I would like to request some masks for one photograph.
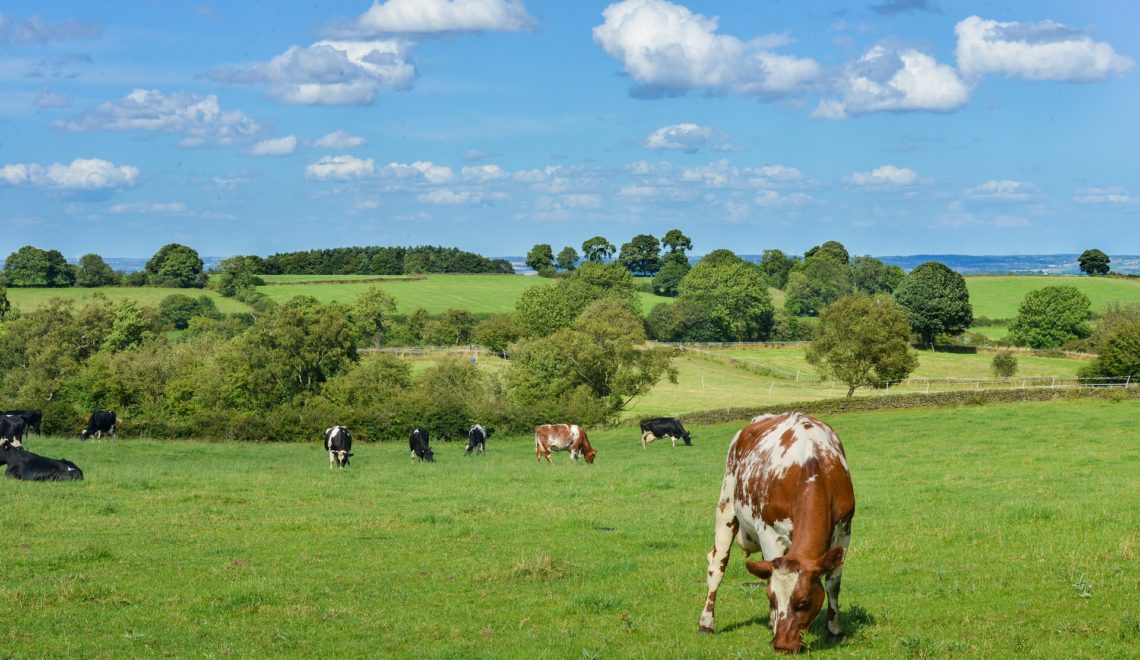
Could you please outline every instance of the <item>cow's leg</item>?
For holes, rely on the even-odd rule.
[[[672,448],[675,448],[676,446],[676,437],[672,436],[670,436],[670,437],[672,444]]]
[[[649,438],[653,437],[649,431],[642,432],[641,442],[643,449],[646,449],[648,444],[653,441]]]
[[[839,564],[825,580],[825,588],[828,599],[827,626],[830,640],[836,640],[842,637],[844,633],[840,615],[840,605],[839,598],[843,563]],[[841,546],[845,549],[845,554],[850,541],[850,522],[838,526],[833,534],[833,540],[832,547]]]
[[[333,451],[329,449],[330,470],[334,467],[335,463],[335,455]]]
[[[717,592],[728,564],[732,541],[738,530],[739,524],[735,517],[735,511],[732,502],[732,495],[735,479],[726,478],[721,492],[721,496],[717,507],[713,547],[707,555],[708,563],[707,582],[708,592],[705,606],[701,614],[698,631],[711,634],[714,630],[714,611]]]

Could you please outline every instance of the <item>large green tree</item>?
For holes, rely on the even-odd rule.
[[[7,292],[4,287],[0,286],[0,322],[4,321],[11,309],[11,305],[7,296]]]
[[[652,283],[653,288],[655,293],[664,296],[676,296],[680,283],[692,268],[687,261],[682,262],[670,259],[662,267],[654,277]]]
[[[839,261],[828,252],[820,251],[794,267],[790,273],[785,288],[785,310],[791,316],[817,316],[825,306],[854,291],[850,278],[850,270],[846,264]]]
[[[176,243],[172,243],[164,246],[145,264],[148,285],[181,288],[203,288],[207,282],[207,278],[203,271],[203,262],[195,249]]]
[[[7,257],[4,266],[5,279],[10,287],[68,287],[74,285],[76,278],[75,268],[67,263],[62,253],[56,250],[44,250],[28,245],[21,248]]]
[[[1074,286],[1050,286],[1027,293],[1019,306],[1017,315],[1008,327],[1008,339],[1016,345],[1037,348],[1058,348],[1068,341],[1088,337],[1092,331],[1087,322],[1091,317],[1091,304],[1089,298]]]
[[[1105,336],[1098,346],[1098,358],[1080,372],[1082,376],[1100,378],[1127,378],[1129,384],[1134,381],[1140,381],[1140,319],[1118,324]]]
[[[692,249],[692,244],[691,239],[678,229],[670,229],[661,240],[661,246],[670,254],[683,254]]]
[[[541,275],[547,275],[553,272],[555,264],[552,248],[549,244],[536,244],[531,249],[526,256],[525,263]]]
[[[822,310],[813,343],[806,351],[807,360],[824,374],[848,385],[848,398],[860,387],[881,384],[904,378],[917,367],[918,361],[915,352],[909,348],[910,327],[904,315],[893,306],[889,298],[884,296],[873,297],[858,293],[841,298]]]
[[[115,273],[99,254],[90,253],[82,256],[79,261],[76,277],[76,286],[85,287],[100,287],[115,284],[117,279]]]
[[[1094,248],[1086,250],[1079,256],[1078,263],[1081,271],[1091,276],[1106,275],[1110,269],[1110,257],[1102,251]]]
[[[557,268],[562,271],[567,272],[572,271],[576,269],[579,256],[576,250],[570,246],[566,246],[561,250],[557,256],[556,261]]]
[[[219,264],[217,277],[210,283],[222,296],[232,297],[242,293],[252,292],[256,286],[261,286],[264,282],[257,274],[263,265],[263,260],[255,256],[240,255],[225,259]]]
[[[894,290],[895,303],[904,311],[913,331],[920,336],[924,344],[931,345],[938,334],[957,334],[969,328],[973,321],[972,307],[969,301],[969,293],[964,279],[961,275],[939,262],[931,261],[920,265],[910,272]]]
[[[762,254],[759,269],[764,276],[768,286],[781,290],[785,288],[789,274],[796,262],[779,249],[765,249]]]
[[[814,247],[805,252],[804,259],[808,259],[819,253],[827,254],[844,264],[848,264],[850,259],[848,251],[842,243],[833,240],[829,240],[820,245]]]
[[[652,276],[661,269],[660,244],[657,238],[648,234],[640,234],[635,236],[628,242],[622,245],[618,261],[632,273]]]
[[[893,292],[905,277],[905,272],[901,267],[892,265],[888,266],[878,259],[865,254],[865,256],[858,256],[851,260],[850,267],[851,281],[856,290],[871,295]]]
[[[598,262],[603,262],[614,254],[616,247],[602,236],[595,236],[583,242],[582,246],[582,253],[587,261]]]
[[[568,277],[560,279],[553,285],[536,285],[525,290],[516,302],[516,317],[519,323],[531,336],[546,336],[562,328],[569,327],[577,316],[593,301],[605,297],[616,297],[624,300],[631,309],[637,309],[639,299],[632,275],[622,265],[615,263],[604,264],[595,262],[588,262],[583,264]]]
[[[717,327],[722,341],[757,341],[767,339],[773,323],[774,309],[763,277],[755,266],[726,251],[716,251],[700,261],[683,279],[678,289],[679,300],[695,304],[707,308],[709,317]]]
[[[377,349],[381,346],[391,323],[391,318],[396,312],[396,302],[391,296],[376,286],[370,286],[365,291],[358,295],[352,309],[353,319],[361,336],[370,340]]]

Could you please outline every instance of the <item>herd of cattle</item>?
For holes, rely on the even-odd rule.
[[[729,447],[715,519],[713,547],[708,554],[707,595],[697,630],[711,634],[714,629],[714,606],[734,539],[747,555],[762,552],[763,561],[745,560],[745,569],[767,582],[773,648],[781,652],[797,652],[803,650],[802,635],[820,612],[825,596],[828,602],[827,628],[830,639],[838,639],[844,634],[839,614],[839,594],[843,563],[850,539],[855,500],[844,449],[835,431],[827,424],[798,412],[760,416],[736,433]],[[7,465],[6,476],[24,480],[74,480],[84,478],[81,469],[69,460],[41,457],[22,446],[26,432],[41,433],[42,415],[38,410],[15,410],[0,413],[0,465]],[[593,464],[597,453],[583,428],[576,424],[547,424],[536,427],[534,439],[537,460],[550,462],[551,451],[569,451],[572,462],[580,457]],[[670,437],[674,448],[678,439],[691,446],[691,436],[675,418],[654,418],[640,421],[642,449],[655,440]],[[343,425],[327,428],[322,441],[332,467],[346,468],[352,453],[352,433]],[[116,432],[116,413],[96,410],[79,436],[86,439]],[[410,456],[421,461],[435,461],[427,429],[416,427],[409,435]],[[464,454],[483,453],[491,432],[480,423],[470,427]]]

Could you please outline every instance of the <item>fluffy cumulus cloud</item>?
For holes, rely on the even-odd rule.
[[[52,125],[59,130],[75,133],[100,130],[115,131],[139,131],[169,133],[182,137],[179,147],[228,146],[249,142],[261,132],[261,127],[242,112],[234,110],[226,111],[222,109],[215,94],[205,96],[184,92],[165,94],[157,90],[135,89],[121,100],[105,102],[75,119],[55,121]]]
[[[703,149],[726,151],[733,150],[732,146],[727,135],[713,128],[690,123],[681,123],[660,128],[652,132],[642,143],[646,149],[683,151],[687,153],[695,153]]]
[[[19,163],[0,166],[0,182],[13,186],[26,186],[67,191],[107,191],[131,186],[135,183],[140,173],[138,168],[133,166],[117,166],[108,161],[100,159],[75,159],[69,164],[56,163],[46,166],[34,163],[25,164]]]
[[[867,172],[856,172],[844,178],[844,182],[854,186],[870,189],[886,189],[910,187],[920,182],[920,178],[914,170],[907,168],[902,168],[892,165],[884,165]]]
[[[366,12],[353,20],[333,27],[328,31],[336,37],[369,37],[384,34],[426,34],[456,32],[518,31],[535,28],[536,24],[521,0],[388,0],[384,2],[377,0]]]
[[[820,75],[820,66],[813,60],[774,53],[774,48],[787,40],[783,37],[762,37],[745,41],[730,35],[718,34],[718,19],[691,12],[688,8],[663,0],[624,0],[607,7],[603,12],[604,22],[592,30],[595,43],[621,64],[623,69],[642,86],[633,90],[636,95],[651,96],[678,94],[695,89],[713,90],[762,98],[773,98],[797,94]]]
[[[1084,204],[1129,205],[1134,205],[1140,203],[1140,198],[1121,187],[1090,187],[1078,190],[1074,197],[1074,201]]]
[[[417,71],[409,59],[412,43],[404,40],[323,40],[306,47],[294,46],[265,62],[218,68],[206,74],[213,80],[233,84],[268,84],[269,96],[285,103],[301,105],[370,105],[381,89],[408,89],[414,80]]]
[[[366,138],[352,134],[342,130],[337,130],[326,135],[313,142],[313,146],[317,148],[343,150],[357,148],[366,145],[368,142]]]
[[[290,135],[285,137],[268,139],[259,142],[251,147],[249,153],[254,156],[285,156],[294,153],[297,146],[297,137]]]
[[[973,199],[996,201],[1028,201],[1034,198],[1036,192],[1034,186],[1026,182],[1011,180],[991,180],[971,188],[966,191],[967,196]]]
[[[1100,80],[1130,70],[1134,64],[1133,59],[1118,54],[1108,42],[1099,41],[1071,27],[1049,20],[1038,22],[1002,22],[971,16],[955,25],[957,40],[955,52],[959,69],[964,76],[970,78],[993,74],[1023,79],[1083,82]]]
[[[455,174],[451,167],[436,165],[429,161],[417,161],[410,164],[392,162],[384,166],[380,172],[381,177],[406,181],[421,181],[431,184],[443,184],[451,181],[455,178]]]
[[[950,112],[963,106],[969,101],[970,87],[962,81],[952,67],[938,63],[933,57],[912,49],[896,51],[880,46],[876,46],[864,54],[859,60],[847,66],[839,80],[840,99],[823,99],[811,116],[822,119],[842,119],[849,116],[877,112],[929,111],[938,112]]]
[[[461,171],[463,179],[484,182],[506,178],[510,175],[499,166],[494,164],[487,164],[476,166],[464,166]]]
[[[84,39],[96,39],[102,37],[102,27],[98,24],[69,19],[58,23],[50,23],[35,15],[23,19],[9,18],[0,11],[0,46],[63,42]]]
[[[374,159],[361,159],[348,155],[340,155],[338,156],[326,156],[307,166],[305,172],[305,177],[310,180],[323,181],[347,181],[360,179],[371,175],[376,171]]]

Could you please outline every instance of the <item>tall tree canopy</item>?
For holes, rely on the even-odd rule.
[[[850,259],[848,251],[842,243],[833,240],[829,240],[820,245],[814,247],[805,252],[804,259],[806,260],[819,253],[824,253],[830,255],[841,263],[848,264]]]
[[[851,294],[854,290],[850,280],[850,268],[829,253],[822,250],[793,267],[790,273],[785,288],[785,309],[790,316],[817,316],[823,308],[845,295]]]
[[[903,379],[918,366],[917,355],[909,348],[910,328],[904,315],[894,307],[888,297],[874,297],[858,293],[838,299],[820,313],[820,321],[812,344],[806,351],[807,360],[824,374],[848,384],[848,398],[860,387]]]
[[[5,277],[9,286],[18,287],[69,287],[75,283],[76,275],[75,270],[58,250],[44,250],[28,245],[21,248],[7,257],[4,266]]]
[[[628,242],[622,245],[618,261],[632,273],[652,276],[661,269],[660,244],[657,238],[648,234],[640,234],[635,236]]]
[[[1016,345],[1037,348],[1058,348],[1068,341],[1088,337],[1092,331],[1086,322],[1091,316],[1091,304],[1089,298],[1074,286],[1050,286],[1027,293],[1019,307],[1017,315],[1009,325],[1007,338]]]
[[[850,266],[851,282],[857,290],[871,295],[893,292],[905,277],[905,271],[899,266],[888,266],[878,259],[865,254],[865,256],[858,256],[851,260]]]
[[[554,270],[554,257],[552,248],[550,244],[536,244],[531,249],[526,256],[525,263],[530,267],[540,274],[548,274]]]
[[[586,260],[594,262],[603,262],[615,253],[616,247],[602,236],[595,236],[583,242],[582,246],[582,252]]]
[[[576,269],[579,256],[576,250],[570,246],[566,246],[557,254],[556,263],[558,269],[565,272],[572,271]]]
[[[763,274],[768,286],[781,290],[785,288],[789,274],[796,262],[779,249],[767,249],[763,251],[758,270]]]
[[[75,285],[82,287],[100,287],[114,284],[117,279],[115,273],[99,254],[90,253],[82,256],[79,261]]]
[[[767,339],[773,323],[774,313],[772,302],[763,278],[756,267],[725,250],[716,251],[700,261],[684,278],[678,288],[680,300],[696,304],[707,309],[710,320],[717,325],[723,338],[735,341],[755,341]]]
[[[593,301],[605,297],[615,297],[625,300],[635,310],[639,300],[632,275],[622,265],[615,263],[605,264],[594,262],[588,262],[583,264],[568,277],[558,280],[554,285],[538,285],[526,289],[516,302],[516,317],[519,323],[531,336],[546,336],[562,328],[569,327],[576,317]]]
[[[1109,264],[1111,260],[1107,254],[1100,250],[1095,248],[1086,250],[1079,256],[1078,263],[1081,271],[1091,276],[1105,275],[1109,272],[1110,268]]]
[[[895,289],[894,298],[896,303],[905,313],[912,328],[921,338],[924,344],[932,345],[937,334],[957,334],[967,329],[973,322],[972,308],[969,299],[969,294],[963,277],[940,262],[931,261],[920,265],[910,272]]]
[[[203,271],[203,262],[197,251],[192,248],[175,243],[164,245],[146,264],[147,281],[150,285],[180,288],[201,288],[205,286],[207,278]]]

